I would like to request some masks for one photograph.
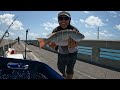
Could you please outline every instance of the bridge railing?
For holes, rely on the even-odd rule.
[[[82,60],[97,64],[105,66],[112,68],[119,69],[120,71],[120,41],[112,41],[96,40],[84,40],[80,42],[78,47],[83,46],[84,46],[85,49],[83,51],[86,49],[90,52],[92,53],[90,53],[86,55],[86,54],[81,52],[80,54],[79,51],[80,53],[80,48],[78,48],[78,55],[78,59],[82,59]]]
[[[78,60],[86,61],[92,63],[108,67],[115,69],[116,69],[120,70],[120,41],[109,41],[105,40],[107,41],[103,40],[82,40],[78,45],[78,57],[77,55]],[[52,49],[47,46],[46,45],[45,49],[55,52],[56,52],[56,51]]]
[[[16,42],[17,44],[17,40],[5,40],[5,39],[1,42],[0,47],[0,56],[4,56],[4,54],[8,49],[8,48],[12,47]]]

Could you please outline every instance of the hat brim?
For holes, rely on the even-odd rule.
[[[69,17],[69,18],[71,17],[67,14],[63,13],[63,14],[58,15],[60,16],[64,16],[62,15]]]

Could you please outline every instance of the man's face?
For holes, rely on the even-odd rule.
[[[58,19],[59,24],[63,29],[67,28],[68,24],[69,26],[70,18],[64,15],[61,16],[59,16]]]

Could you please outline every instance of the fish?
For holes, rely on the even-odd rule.
[[[56,42],[54,43],[59,42],[68,41],[69,38],[71,38],[75,41],[78,42],[83,39],[85,38],[85,36],[79,32],[72,30],[62,30],[55,33],[51,33],[53,34],[48,38],[37,38],[37,40],[38,40],[40,44],[40,48],[42,48],[47,44],[51,42]],[[58,43],[58,45],[59,45],[59,44]],[[62,46],[62,45],[61,44],[61,46]]]

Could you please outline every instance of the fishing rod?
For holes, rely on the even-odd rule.
[[[17,16],[9,26],[8,28],[5,32],[0,40],[0,44],[1,43],[5,35],[8,34],[8,36],[5,37],[8,37],[9,35],[9,32],[8,31],[10,27],[11,27],[13,23],[16,19],[17,18]]]

